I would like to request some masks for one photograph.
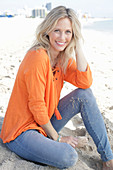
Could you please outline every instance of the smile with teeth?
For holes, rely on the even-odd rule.
[[[65,42],[60,42],[56,41],[57,44],[62,46],[65,45]]]

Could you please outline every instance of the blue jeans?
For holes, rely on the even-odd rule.
[[[113,159],[113,153],[112,153],[108,139],[106,130],[102,116],[98,108],[95,98],[92,93],[91,89],[77,89],[72,92],[60,100],[59,103],[58,108],[62,116],[62,120],[57,120],[55,115],[52,116],[51,121],[52,124],[58,133],[71,118],[80,112],[85,126],[88,132],[91,136],[93,140],[97,147],[97,151],[101,154],[101,159],[105,162],[109,160]],[[28,130],[24,132],[13,141],[9,142],[11,143],[6,143],[6,144],[10,150],[14,152],[18,155],[23,158],[34,162],[41,163],[49,165],[54,166],[60,169],[64,169],[69,167],[75,165],[78,159],[78,156],[76,150],[70,145],[66,143],[60,143],[58,142],[45,137],[36,130]]]

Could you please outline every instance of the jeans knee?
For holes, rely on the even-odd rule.
[[[95,100],[95,98],[93,94],[91,89],[89,88],[87,89],[76,89],[78,90],[77,94],[78,92],[78,97],[81,101],[86,100],[91,100],[89,101]]]
[[[71,166],[73,166],[77,163],[78,159],[78,154],[75,149],[74,152],[70,153],[69,156],[68,160],[68,164],[69,168]]]
[[[68,168],[75,165],[78,160],[78,155],[75,149],[72,148],[72,149],[67,152],[64,152],[64,153],[62,157],[62,161],[63,169]]]

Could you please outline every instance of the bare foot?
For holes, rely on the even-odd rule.
[[[88,141],[87,137],[83,136],[78,136],[76,137],[78,144],[77,143],[76,148],[81,148],[87,145],[88,145]]]
[[[103,169],[101,170],[113,170],[113,158],[112,160],[105,162],[103,162]]]

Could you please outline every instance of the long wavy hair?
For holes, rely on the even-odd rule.
[[[65,72],[68,62],[70,58],[73,58],[73,53],[76,46],[76,44],[79,39],[84,39],[82,38],[81,29],[81,25],[75,12],[73,9],[67,8],[63,6],[59,6],[53,9],[48,13],[46,17],[41,24],[39,24],[36,30],[36,39],[33,45],[34,46],[38,49],[42,48],[46,50],[50,58],[50,62],[52,67],[53,65],[52,61],[55,60],[51,58],[49,51],[50,47],[50,43],[48,35],[54,28],[57,23],[59,19],[68,17],[71,22],[72,26],[72,38],[69,44],[64,50],[65,51],[60,52],[59,56],[57,58],[57,63],[61,68],[63,72]]]

